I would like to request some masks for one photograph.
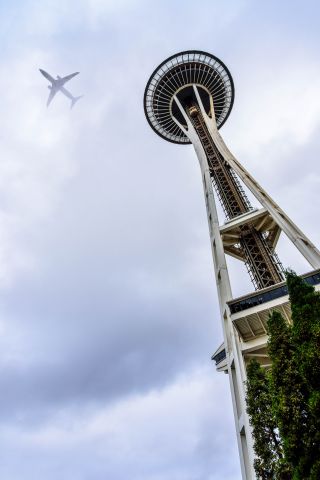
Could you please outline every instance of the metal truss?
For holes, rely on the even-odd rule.
[[[212,182],[227,219],[231,219],[250,211],[252,207],[235,173],[227,163],[218,151],[208,130],[199,107],[195,103],[191,107],[187,108],[187,112],[192,123],[197,133],[206,154],[210,171]],[[283,268],[278,258],[273,251],[266,235],[256,229],[255,226],[249,223],[242,226],[238,247],[239,255],[243,257],[251,279],[256,289],[261,289],[283,281]]]

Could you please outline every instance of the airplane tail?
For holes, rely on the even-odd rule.
[[[70,106],[71,110],[75,104],[79,99],[83,97],[83,95],[80,96],[72,98],[71,103],[71,108]]]

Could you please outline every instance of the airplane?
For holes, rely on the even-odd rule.
[[[47,87],[51,90],[47,102],[47,108],[56,94],[56,93],[60,91],[71,100],[71,109],[74,105],[82,96],[75,97],[64,87],[65,83],[72,79],[75,76],[79,74],[79,72],[74,73],[66,76],[62,78],[58,75],[55,80],[52,76],[42,69],[38,69],[44,77],[52,83]]]

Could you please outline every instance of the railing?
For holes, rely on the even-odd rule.
[[[223,350],[219,352],[219,353],[212,357],[212,360],[214,360],[216,364],[217,365],[223,361],[226,357],[226,351],[224,348]]]
[[[287,286],[284,282],[273,287],[269,287],[257,293],[256,292],[252,294],[228,302],[229,307],[232,314],[243,311],[245,310],[282,297],[288,295],[288,290]],[[309,273],[310,274],[301,275],[305,282],[311,285],[320,285],[320,270]]]

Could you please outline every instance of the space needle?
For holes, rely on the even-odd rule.
[[[213,55],[202,51],[190,50],[173,55],[159,65],[152,74],[145,89],[144,100],[145,115],[152,129],[162,138],[173,143],[183,145],[192,144],[199,160],[205,200],[224,340],[213,355],[217,370],[227,372],[229,378],[238,446],[243,480],[255,478],[253,465],[254,457],[252,437],[245,400],[246,363],[255,357],[266,369],[270,364],[267,352],[267,321],[270,313],[275,309],[281,312],[290,323],[291,311],[281,263],[275,250],[280,234],[284,233],[310,264],[312,271],[304,275],[306,281],[320,288],[320,252],[232,154],[221,137],[219,130],[229,117],[234,101],[234,85],[230,72],[223,62]],[[253,284],[255,291],[240,298],[233,298],[226,259],[226,254],[234,257],[245,264]],[[243,183],[251,192],[262,208],[253,208],[243,188]],[[216,205],[216,199],[221,203],[225,218],[223,224],[219,220]]]

